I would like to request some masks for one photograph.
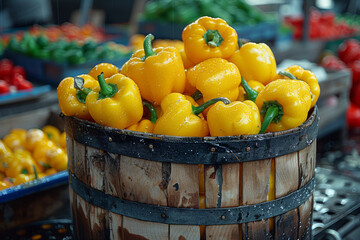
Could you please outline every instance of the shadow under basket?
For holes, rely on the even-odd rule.
[[[182,137],[159,135],[116,129],[71,117],[64,116],[69,161],[70,197],[74,227],[74,236],[78,239],[270,239],[311,239],[315,163],[316,159],[316,140],[318,129],[318,110],[316,106],[310,113],[308,119],[299,127],[285,131],[255,135],[219,137]]]

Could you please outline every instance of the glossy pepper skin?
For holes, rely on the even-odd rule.
[[[119,73],[115,74],[105,80],[101,73],[98,77],[99,86],[93,89],[93,91],[89,93],[86,99],[86,104],[92,118],[99,124],[115,128],[124,129],[129,126],[138,122],[143,117],[143,107],[140,92],[134,81],[127,77]]]
[[[192,101],[187,99],[187,97],[181,94],[177,93],[171,93],[165,97],[161,104],[161,107],[163,114],[156,122],[154,129],[155,134],[171,135],[176,136],[201,137],[207,136],[209,133],[208,125],[205,119],[197,115],[205,109],[215,102],[220,100],[224,101],[229,102],[229,100],[225,98],[219,99],[214,99],[202,105],[197,107],[192,105]]]
[[[87,94],[93,89],[98,86],[98,82],[94,78],[86,74],[77,76],[84,79],[82,90],[75,88],[74,84],[75,78],[71,77],[64,78],[60,83],[57,88],[57,92],[59,104],[59,106],[63,114],[67,116],[74,116],[80,118],[80,119],[91,120],[92,118],[87,108],[85,101]]]
[[[185,86],[185,71],[179,51],[174,47],[168,47],[152,49],[151,42],[154,37],[152,34],[146,36],[144,43],[144,49],[141,49],[135,52],[129,60],[122,66],[121,73],[130,78],[137,84],[144,99],[155,105],[159,105],[164,97],[170,93],[174,92],[183,93]]]
[[[236,32],[232,27],[227,24],[225,20],[218,18],[213,18],[205,16],[198,19],[194,22],[190,24],[185,27],[182,33],[182,39],[184,43],[184,48],[186,55],[189,59],[189,60],[195,64],[197,64],[207,59],[212,58],[228,58],[235,52],[238,47],[238,36]]]
[[[239,71],[235,64],[231,63],[224,59],[220,58],[212,58],[204,61],[187,70],[187,79],[192,86],[196,87],[202,94],[205,102],[211,99],[219,97],[225,97],[232,101],[236,100],[239,94],[239,89],[238,87],[241,81],[241,76]]]
[[[257,106],[254,102],[249,100],[245,100],[244,102],[234,101],[226,105],[222,102],[218,102],[208,110],[207,119],[211,136],[224,136],[247,135],[258,134],[261,127],[260,114],[259,110]]]
[[[95,79],[97,79],[97,76],[103,73],[105,79],[106,78],[110,77],[113,75],[117,73],[119,73],[119,68],[116,66],[110,63],[101,63],[96,65],[90,70],[90,71],[88,74]]]
[[[255,102],[259,109],[263,120],[262,125],[261,133],[265,132],[265,128],[267,132],[274,132],[286,130],[299,126],[306,120],[311,106],[311,94],[309,85],[303,81],[293,80],[278,79],[266,85],[263,91],[259,92]],[[270,108],[279,113],[272,119],[271,119],[269,124],[265,120]]]
[[[301,67],[297,65],[293,65],[284,70],[279,72],[278,74],[279,78],[291,79],[296,80],[300,80],[306,82],[310,87],[311,92],[312,96],[312,100],[311,107],[314,107],[319,97],[320,93],[320,87],[317,78],[314,73],[308,70],[305,70]],[[291,74],[286,74],[289,73]]]
[[[275,58],[270,48],[266,44],[262,43],[257,44],[252,42],[248,42],[243,45],[237,50],[234,53],[228,60],[236,65],[239,69],[242,76],[247,80],[254,80],[260,82],[265,85],[273,80],[277,70]]]

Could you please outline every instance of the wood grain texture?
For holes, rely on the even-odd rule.
[[[298,235],[299,239],[311,239],[312,216],[313,206],[313,196],[310,197],[310,198],[298,208],[299,214],[299,224]]]
[[[220,166],[213,166],[205,167],[205,196],[206,208],[229,207],[235,207],[240,205],[239,185],[240,181],[240,163],[234,163],[232,164],[224,164]],[[206,239],[230,239],[239,239],[239,224],[232,224],[230,225],[218,225],[206,226]]]
[[[77,214],[76,219],[77,219],[75,232],[76,232],[77,239],[92,239],[92,234],[90,225],[89,212],[89,203],[83,199],[83,198],[78,195],[77,194],[76,201],[76,210]]]
[[[123,231],[124,240],[144,240],[146,239],[151,240],[168,239],[168,230],[169,226],[166,224],[148,222],[135,219],[123,216],[123,227],[122,231]]]
[[[251,205],[266,202],[268,198],[269,190],[270,179],[271,169],[271,159],[265,159],[267,160],[262,160],[250,162],[244,162],[242,166],[242,192],[241,196],[243,205]],[[250,222],[246,224],[242,224],[242,239],[267,239],[270,233],[269,227],[269,223],[268,218],[264,220],[255,222]]]
[[[299,170],[300,178],[299,188],[303,187],[303,186],[311,180],[314,175],[315,170],[316,158],[316,141],[309,146],[299,151]]]
[[[120,163],[120,186],[122,195],[121,197],[127,200],[156,205],[167,206],[167,196],[162,184],[163,181],[162,176],[162,165],[160,162],[150,161],[124,156],[121,156]]]
[[[275,158],[275,198],[277,199],[297,190],[299,185],[299,162],[298,151],[293,153]],[[297,239],[299,221],[298,216],[298,210],[294,209],[284,214],[274,217],[275,227],[275,239]]]
[[[86,157],[86,147],[82,144],[81,144],[74,140],[73,142],[74,152],[74,172],[76,177],[81,181],[86,184],[87,184],[87,176]]]
[[[121,240],[123,239],[122,230],[122,223],[123,217],[124,216],[109,212],[109,221],[110,235],[110,239],[115,240]]]
[[[87,146],[86,149],[87,162],[88,182],[89,186],[100,191],[105,192],[105,181],[104,177],[105,161],[105,153],[101,150],[97,149]],[[108,211],[93,205],[89,204],[89,211],[90,225],[93,239],[109,239],[109,230],[108,215]]]
[[[72,173],[74,173],[74,144],[74,140],[68,136],[66,136],[66,143],[68,159],[68,170]]]
[[[178,164],[173,163],[171,164],[163,164],[163,177],[167,178],[169,176],[168,180],[164,178],[164,182],[167,183],[168,202],[168,206],[172,207],[191,208],[199,208],[199,183],[198,178],[199,172],[198,165]],[[170,225],[170,239],[176,240],[181,239],[200,239],[200,226],[180,225]]]

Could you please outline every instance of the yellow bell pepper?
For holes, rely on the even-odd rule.
[[[249,80],[251,81],[247,81],[248,85],[255,91],[258,92],[262,91],[265,87],[262,83],[254,80]],[[239,88],[239,95],[237,99],[239,101],[244,101],[248,99],[247,93],[242,85],[240,85]]]
[[[0,191],[8,188],[12,186],[12,184],[11,186],[8,182],[4,181],[0,181]]]
[[[223,97],[227,98],[231,101],[236,100],[239,94],[239,89],[238,87],[241,81],[241,76],[239,71],[235,64],[231,63],[224,59],[220,58],[212,58],[204,61],[187,70],[187,78],[190,84],[200,91],[203,96],[205,102],[218,97]]]
[[[13,185],[15,186],[31,181],[35,179],[35,177],[32,173],[31,175],[25,174],[19,174],[18,176],[14,177],[14,180]]]
[[[38,169],[29,151],[22,149],[18,149],[14,151],[13,155],[9,157],[9,161],[7,159],[8,165],[5,169],[5,173],[7,177],[15,178],[16,177],[21,174],[34,174],[34,167],[38,172]]]
[[[43,132],[47,135],[48,139],[52,141],[56,144],[59,145],[60,143],[60,134],[61,134],[59,129],[54,126],[50,125],[47,125],[42,128]]]
[[[115,128],[124,129],[137,122],[143,117],[143,107],[140,92],[134,81],[127,77],[119,73],[118,73],[105,80],[102,74],[98,75],[99,86],[89,93],[86,99],[86,104],[91,116],[99,124]]]
[[[0,141],[0,172],[5,172],[5,170],[8,166],[9,162],[8,162],[10,158],[9,157],[13,154],[10,148],[1,140]]]
[[[38,144],[44,141],[48,140],[47,135],[40,129],[29,129],[27,132],[25,144],[25,149],[31,152],[33,151]]]
[[[286,130],[299,126],[306,120],[311,106],[311,94],[309,85],[303,81],[279,79],[271,82],[265,86],[264,90],[258,93],[257,97],[255,102],[260,110],[261,115],[263,119],[262,125],[260,133],[269,132],[274,132]]]
[[[32,153],[32,155],[34,159],[40,167],[45,168],[45,169],[50,167],[48,163],[47,157],[47,153],[50,149],[55,148],[57,147],[53,141],[49,140],[45,140],[36,145]]]
[[[182,33],[182,39],[184,43],[184,49],[187,57],[195,64],[197,64],[207,59],[212,58],[228,58],[235,52],[238,47],[238,36],[236,31],[232,27],[227,24],[225,20],[218,18],[213,18],[206,16],[200,18],[194,22],[190,24],[185,27]]]
[[[6,135],[3,139],[4,143],[13,151],[19,148],[23,148],[25,144],[25,140],[23,135],[16,134],[15,132],[10,132],[10,133]]]
[[[59,147],[55,147],[48,150],[46,156],[47,154],[47,159],[50,166],[58,171],[66,170],[67,168],[68,158],[66,153],[63,149]]]
[[[153,42],[153,46],[154,48],[163,47],[174,47],[180,51],[182,49],[184,49],[184,45],[182,41],[178,40],[162,39],[158,39]]]
[[[320,88],[316,75],[312,72],[308,70],[305,70],[301,67],[297,65],[293,65],[282,71],[280,71],[276,77],[279,78],[291,79],[296,80],[300,80],[305,82],[310,86],[311,94],[312,99],[311,108],[314,107],[319,97],[320,93]]]
[[[211,136],[224,136],[247,135],[258,134],[260,130],[261,126],[260,114],[259,110],[257,106],[254,102],[249,100],[245,100],[244,102],[238,101],[234,101],[226,105],[222,102],[218,102],[208,110],[207,119]]]
[[[163,47],[152,49],[151,42],[155,37],[151,34],[146,36],[144,43],[144,48],[135,52],[132,56],[123,66],[121,70],[121,73],[130,78],[137,84],[140,90],[142,98],[147,100],[155,105],[159,105],[164,97],[168,94],[174,92],[183,93],[185,86],[185,71],[181,57],[178,50],[173,47]]]
[[[197,107],[192,105],[191,101],[187,100],[185,96],[181,94],[177,93],[171,93],[165,97],[161,104],[163,115],[156,121],[154,129],[155,134],[171,135],[176,136],[201,137],[207,136],[209,132],[208,125],[205,119],[198,116],[202,111],[211,105],[218,101],[222,101],[229,102],[229,100],[225,98],[221,98],[213,99],[207,102],[202,105]]]
[[[57,88],[57,92],[59,104],[59,106],[63,114],[67,116],[74,116],[83,119],[90,120],[92,119],[88,111],[85,101],[87,96],[91,90],[98,86],[98,82],[94,78],[87,74],[83,74],[76,77],[75,78],[71,77],[64,78],[60,83]]]
[[[275,58],[270,48],[266,44],[262,43],[257,44],[252,42],[248,42],[241,46],[240,49],[236,50],[232,56],[227,59],[236,65],[239,69],[242,76],[247,80],[255,80],[265,85],[272,81],[276,73],[276,63]]]
[[[141,34],[136,34],[131,36],[129,41],[130,43],[129,45],[136,50],[143,49],[143,44],[145,37],[145,35]]]
[[[148,119],[144,119],[139,122],[128,127],[127,129],[132,131],[136,131],[148,133],[152,133],[154,128],[154,124],[156,123],[157,119],[157,113],[153,105],[148,102],[144,100],[143,103],[144,106],[149,110],[150,114],[150,120]]]
[[[196,65],[187,57],[184,49],[180,49],[182,50],[179,50],[179,52],[181,56],[183,64],[185,69],[191,68],[192,67]]]
[[[119,73],[119,68],[116,66],[110,63],[102,63],[95,65],[90,71],[88,74],[89,75],[94,79],[97,79],[97,76],[103,73],[104,78],[108,78],[117,73]]]

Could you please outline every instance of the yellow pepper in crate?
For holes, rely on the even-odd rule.
[[[311,107],[314,107],[319,97],[320,93],[320,87],[317,78],[314,73],[308,70],[304,70],[301,66],[293,65],[284,70],[279,72],[276,78],[283,78],[287,79],[300,80],[306,82],[310,87],[312,100]]]
[[[92,89],[98,86],[98,82],[94,78],[89,75],[84,74],[76,77],[75,78],[71,77],[64,78],[59,84],[57,88],[58,102],[59,100],[59,106],[63,114],[67,116],[74,116],[83,119],[90,120],[92,119],[88,111],[86,104],[86,96],[90,93]]]
[[[88,74],[89,75],[93,78],[96,79],[98,78],[96,77],[102,73],[103,73],[104,78],[108,78],[117,73],[119,73],[119,68],[116,66],[110,63],[102,63],[95,65],[90,71]]]
[[[38,144],[44,141],[48,140],[47,135],[40,129],[29,129],[27,132],[25,144],[25,149],[31,152],[34,150],[37,145]]]
[[[9,182],[4,181],[0,181],[0,191],[8,188],[12,186],[8,183]]]
[[[14,186],[15,186],[31,181],[35,179],[35,175],[33,174],[27,175],[29,174],[19,174],[18,176],[14,177],[14,183],[13,181]]]
[[[185,86],[185,71],[181,57],[178,50],[174,47],[152,48],[151,42],[155,37],[151,34],[146,36],[144,43],[144,48],[135,52],[132,56],[123,66],[121,70],[121,73],[130,78],[137,84],[140,90],[142,98],[156,105],[159,105],[164,97],[170,93],[174,92],[183,93]]]
[[[255,80],[260,82],[265,85],[272,81],[276,73],[276,63],[275,58],[270,48],[266,44],[262,43],[257,44],[252,42],[248,42],[241,46],[240,49],[236,50],[232,56],[227,59],[236,65],[239,69],[242,76],[247,80]]]
[[[307,119],[311,104],[311,94],[309,85],[303,81],[279,79],[272,82],[265,86],[264,90],[258,94],[255,102],[259,108],[263,119],[262,125],[260,133],[264,133],[265,131],[274,132],[286,130],[299,126]]]
[[[150,114],[150,120],[148,119],[144,119],[137,123],[132,125],[127,128],[129,130],[143,132],[148,133],[152,133],[154,128],[154,124],[156,123],[157,119],[157,113],[153,105],[148,102],[144,100],[143,103],[144,106],[149,110]]]
[[[43,168],[48,168],[50,167],[48,163],[47,157],[47,153],[50,149],[55,148],[57,147],[53,141],[49,140],[45,140],[36,145],[32,153],[32,155],[37,164]]]
[[[257,106],[254,102],[249,100],[245,100],[244,102],[238,101],[234,101],[226,105],[222,102],[218,102],[208,110],[207,119],[211,136],[226,136],[243,135],[247,135],[258,134],[260,130],[261,126],[260,114],[259,110]]]
[[[51,125],[47,125],[42,128],[43,132],[47,135],[48,139],[49,139],[55,143],[55,144],[59,145],[60,143],[60,134],[61,134],[59,129]]]
[[[232,101],[236,100],[239,94],[239,89],[238,87],[241,81],[241,76],[239,71],[235,64],[231,63],[224,59],[220,58],[212,58],[204,61],[187,70],[186,77],[190,84],[200,91],[204,99],[204,102],[208,101],[211,99],[219,97],[225,97]]]
[[[225,98],[219,98],[213,99],[197,107],[192,105],[191,101],[187,100],[185,96],[181,94],[177,93],[171,93],[165,97],[161,104],[163,115],[156,121],[154,129],[155,134],[171,135],[176,136],[201,137],[207,136],[209,132],[208,126],[206,120],[197,116],[208,107],[218,101],[223,101],[228,103],[230,101]]]
[[[119,73],[118,73],[105,80],[102,74],[98,75],[99,86],[89,93],[86,99],[86,105],[93,119],[99,124],[116,128],[123,129],[136,123],[143,117],[143,107],[140,92],[134,81],[127,77]]]
[[[3,138],[4,143],[13,151],[19,148],[23,148],[25,144],[26,136],[26,131],[24,130],[25,131],[25,135],[21,133],[17,130],[13,130]]]
[[[8,166],[8,161],[10,156],[12,156],[12,152],[10,148],[1,140],[0,141],[0,172],[5,172],[5,170]]]
[[[232,27],[227,24],[225,20],[218,18],[213,18],[206,16],[200,18],[194,22],[185,27],[182,33],[182,39],[184,43],[184,48],[186,55],[193,63],[197,64],[207,59],[212,58],[228,58],[235,52],[238,47],[238,36],[236,32]]]
[[[9,163],[5,169],[5,173],[7,177],[15,178],[16,177],[21,173],[26,174],[33,174],[34,172],[34,167],[37,171],[38,170],[30,152],[26,150],[22,149],[18,149],[14,151],[13,155],[9,156],[8,155],[8,160],[5,160]]]
[[[67,169],[67,165],[68,159],[67,155],[62,148],[56,147],[48,150],[46,156],[47,154],[47,159],[50,166],[58,171],[62,171]]]

